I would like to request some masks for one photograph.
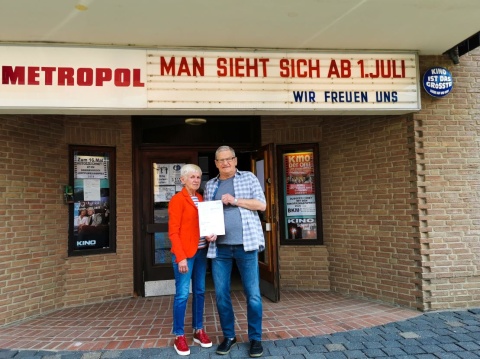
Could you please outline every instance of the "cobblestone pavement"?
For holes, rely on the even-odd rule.
[[[295,359],[324,358],[331,359],[354,358],[390,358],[419,359],[442,358],[446,359],[463,358],[480,358],[480,307],[466,310],[429,312],[413,318],[406,320],[360,330],[353,330],[326,335],[269,341],[263,341],[264,352],[263,359]],[[92,351],[74,352],[70,351],[56,352],[25,350],[0,350],[0,359],[5,358],[26,359],[30,358],[59,359],[140,358],[180,358],[172,347],[164,348]],[[192,345],[189,358],[248,358],[248,343],[241,343],[233,348],[228,355],[219,355],[215,353],[216,345],[207,349]]]

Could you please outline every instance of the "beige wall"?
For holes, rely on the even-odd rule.
[[[5,224],[0,227],[0,280],[2,284],[0,299],[0,325],[65,307],[92,303],[131,296],[133,291],[132,216],[132,174],[131,125],[129,117],[24,116],[0,115],[0,221]],[[113,254],[72,257],[67,257],[68,221],[68,206],[63,203],[63,186],[68,183],[68,144],[115,146],[117,155],[117,216],[117,252]]]

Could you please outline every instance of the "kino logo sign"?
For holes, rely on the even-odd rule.
[[[423,77],[423,86],[426,92],[430,95],[437,98],[446,96],[452,90],[453,86],[453,79],[451,74],[446,68],[440,67],[435,67],[427,70]]]

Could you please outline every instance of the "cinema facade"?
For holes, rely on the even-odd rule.
[[[15,46],[0,46],[0,126],[1,165],[0,170],[1,267],[0,326],[57,309],[135,296],[171,295],[174,289],[167,231],[169,198],[180,189],[177,172],[183,163],[197,163],[202,169],[204,182],[215,176],[214,150],[222,144],[235,148],[240,169],[252,170],[260,179],[268,202],[266,212],[259,213],[268,246],[259,256],[263,295],[273,301],[282,300],[282,290],[330,291],[425,311],[480,306],[480,70],[480,51],[476,49],[462,56],[458,66],[445,56],[420,56],[414,52],[336,52],[169,50]]]

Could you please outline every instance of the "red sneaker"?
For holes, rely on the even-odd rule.
[[[194,342],[195,342],[201,345],[201,347],[207,348],[212,346],[212,342],[208,336],[203,329],[201,329],[199,330],[194,332],[194,339],[193,337]]]
[[[174,344],[174,347],[178,355],[185,356],[190,354],[190,350],[186,340],[185,335],[180,336],[176,337]]]

